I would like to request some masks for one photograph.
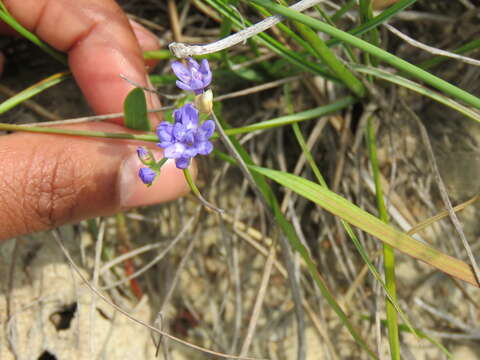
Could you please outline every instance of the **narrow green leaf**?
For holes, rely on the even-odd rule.
[[[135,88],[129,93],[124,102],[124,110],[125,126],[131,129],[145,131],[151,131],[151,125],[148,116],[147,108],[146,99],[144,92],[141,88]]]
[[[302,121],[313,119],[341,110],[353,104],[358,100],[351,96],[347,96],[333,103],[308,110],[290,115],[283,116],[265,121],[242,127],[227,129],[225,130],[228,135],[233,135],[245,133],[277,127],[283,126]]]
[[[266,0],[248,0],[251,2],[259,4],[273,12],[286,16],[287,18],[301,22],[316,30],[321,31],[344,42],[352,45],[391,65],[415,78],[419,79],[451,96],[461,100],[475,108],[480,109],[480,99],[464,90],[443,80],[396,56],[367,42],[311,17],[285,7]]]
[[[7,111],[11,109],[24,101],[61,82],[67,78],[72,74],[69,72],[61,72],[63,73],[58,73],[51,76],[23,90],[0,104],[0,115]]]
[[[439,93],[413,81],[387,71],[374,68],[357,65],[352,65],[355,71],[371,75],[406,88],[428,97],[457,111],[473,120],[480,122],[480,112],[470,108]]]
[[[251,169],[292,190],[296,193],[312,201],[333,214],[377,238],[387,244],[408,255],[416,258],[452,276],[469,283],[477,287],[480,287],[470,266],[464,262],[443,253],[432,247],[414,239],[405,233],[389,225],[384,223],[379,219],[358,207],[339,195],[311,181],[295,175],[275,170],[255,166]]]
[[[410,321],[400,307],[395,297],[391,294],[389,289],[386,286],[380,274],[370,259],[366,250],[358,239],[350,224],[341,219],[341,223],[346,232],[375,279],[381,284],[386,294],[386,296],[394,307],[394,309],[398,312],[412,332],[412,333],[416,334]],[[323,187],[328,189],[328,185],[315,162],[313,156],[308,148],[305,140],[298,124],[293,122],[292,127],[295,135],[304,155],[314,174],[318,183]],[[287,85],[285,85],[285,91],[289,108],[293,109],[293,105],[291,99],[291,95]]]
[[[51,56],[63,64],[68,66],[68,61],[66,55],[56,50],[44,42],[38,37],[34,34],[29,31],[19,23],[16,19],[11,16],[2,1],[0,1],[0,19],[11,27],[21,35],[36,45]]]

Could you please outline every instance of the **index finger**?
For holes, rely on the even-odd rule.
[[[69,64],[78,84],[94,111],[101,114],[118,112],[122,111],[124,98],[134,86],[120,78],[120,74],[135,82],[145,86],[149,86],[141,50],[126,16],[114,0],[6,0],[4,2],[10,12],[21,24],[58,50],[68,52]],[[158,99],[147,93],[148,101],[152,107],[159,105]]]

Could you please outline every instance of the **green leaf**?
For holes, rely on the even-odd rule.
[[[432,247],[414,239],[407,234],[383,222],[379,219],[358,207],[339,195],[311,181],[295,175],[275,170],[255,166],[251,166],[252,170],[267,177],[288,188],[296,193],[317,204],[326,210],[393,247],[412,257],[416,258],[452,276],[469,283],[477,287],[480,287],[470,266],[464,262],[441,252]]]
[[[148,116],[147,108],[146,99],[144,92],[141,88],[135,88],[129,93],[124,102],[124,110],[125,126],[131,129],[145,131],[151,131],[151,125]]]

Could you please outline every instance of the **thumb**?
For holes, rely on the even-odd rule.
[[[152,187],[148,188],[137,178],[138,170],[142,166],[136,155],[137,142],[132,141],[106,140],[68,136],[18,133],[0,137],[0,226],[0,240],[36,231],[49,229],[63,224],[97,216],[109,215],[131,207],[163,202],[175,199],[189,190],[181,170],[177,169],[172,161],[167,161]],[[116,124],[102,123],[67,126],[76,129],[112,132],[125,132],[124,128]],[[159,149],[156,154],[157,159],[162,158]]]

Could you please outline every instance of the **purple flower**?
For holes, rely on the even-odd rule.
[[[174,112],[175,123],[173,124],[163,121],[157,128],[157,134],[159,138],[158,146],[164,149],[164,157],[176,160],[176,167],[180,169],[186,169],[190,163],[190,159],[198,155],[207,155],[213,150],[213,146],[209,139],[213,134],[215,127],[213,120],[208,120],[199,126],[198,116],[198,112],[191,104],[187,104]]]
[[[147,185],[151,185],[157,175],[157,173],[153,170],[148,167],[145,167],[140,169],[138,175],[143,183]]]
[[[171,65],[173,71],[179,80],[176,81],[176,85],[183,90],[192,91],[197,95],[201,94],[212,81],[212,74],[207,60],[203,59],[200,64],[192,58],[188,58],[186,67],[182,62],[178,61],[173,62]]]

